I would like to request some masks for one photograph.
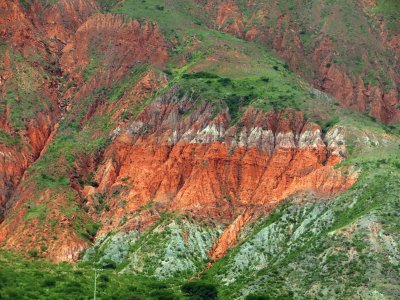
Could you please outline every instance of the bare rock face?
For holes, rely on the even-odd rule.
[[[320,197],[330,197],[346,189],[354,183],[357,177],[356,173],[333,168],[345,155],[343,129],[339,127],[331,129],[323,139],[320,128],[315,124],[305,121],[302,113],[290,110],[279,113],[265,113],[252,109],[248,110],[236,126],[229,126],[229,114],[223,110],[213,119],[213,108],[206,104],[199,105],[189,116],[184,117],[184,111],[192,108],[191,100],[177,100],[173,92],[153,102],[131,123],[125,129],[121,129],[104,155],[104,159],[95,176],[100,186],[85,188],[83,194],[88,200],[89,207],[96,204],[96,194],[118,193],[119,197],[110,197],[110,210],[101,217],[105,225],[102,229],[102,233],[119,226],[121,219],[151,203],[163,210],[175,211],[224,221],[231,222],[244,210],[257,206],[268,211],[285,198],[300,192],[314,192]]]
[[[3,206],[9,198],[13,191],[15,187],[18,183],[28,165],[29,158],[28,158],[21,153],[11,147],[7,147],[6,145],[1,145],[0,148],[0,192],[0,205]]]
[[[0,211],[2,212],[11,195],[19,183],[23,178],[25,171],[39,156],[43,148],[46,144],[53,129],[54,119],[54,115],[46,115],[39,113],[36,119],[28,120],[28,128],[22,132],[18,133],[23,137],[21,139],[24,143],[13,145],[0,144],[1,151],[0,168]]]
[[[354,82],[349,76],[335,66],[325,67],[327,66],[322,63],[320,71],[322,75],[322,87],[325,91],[341,101],[344,106],[351,108],[357,111],[363,112],[370,108],[370,114],[377,119],[386,123],[397,122],[400,118],[399,112],[396,107],[399,97],[399,95],[396,89],[392,89],[387,92],[382,91],[381,87],[375,86],[371,86],[365,87],[363,80],[359,78],[358,82]]]
[[[74,226],[77,222],[85,222],[84,217],[67,213],[68,209],[73,212],[75,208],[70,195],[66,192],[58,195],[56,200],[50,191],[45,191],[35,202],[27,201],[17,201],[9,213],[7,220],[1,224],[0,235],[0,243],[4,248],[25,252],[32,249],[36,249],[40,246],[46,248],[46,257],[54,261],[74,261],[78,259],[80,254],[87,246],[87,242],[77,235]],[[19,196],[23,199],[30,199],[35,192],[35,190],[29,187],[25,187],[19,189]]]
[[[91,63],[108,73],[110,76],[112,73],[112,79],[116,80],[126,73],[134,64],[141,63],[148,63],[161,65],[165,63],[168,57],[166,42],[159,31],[158,27],[150,23],[141,25],[136,20],[126,21],[122,16],[109,14],[105,15],[97,14],[88,19],[84,24],[80,26],[63,50],[63,54],[60,61],[63,71],[72,75],[73,80],[82,81],[82,75],[79,70],[85,69]]]
[[[223,29],[224,31],[238,36],[243,35],[244,28],[243,17],[239,7],[235,3],[231,2],[222,2],[218,8],[218,13],[216,19],[216,23],[221,25],[226,24],[229,20],[229,25]]]
[[[120,16],[100,14],[97,1],[61,0],[54,3],[39,1],[28,1],[23,6],[19,0],[12,1],[0,1],[0,37],[9,46],[6,52],[0,54],[0,65],[2,69],[0,76],[0,98],[12,97],[1,103],[0,128],[9,142],[0,144],[0,223],[5,217],[10,219],[1,224],[0,243],[7,248],[24,250],[36,247],[46,240],[45,244],[51,244],[46,255],[55,260],[75,260],[87,244],[83,238],[77,235],[74,226],[78,218],[90,218],[82,215],[69,216],[65,211],[79,200],[75,193],[47,191],[37,191],[34,184],[19,184],[23,182],[30,182],[32,174],[26,171],[46,150],[56,131],[58,121],[69,107],[62,103],[67,99],[79,102],[93,90],[100,86],[108,86],[128,73],[135,64],[163,65],[168,57],[167,46],[157,26],[151,23],[141,24],[134,20],[129,21]],[[138,86],[126,97],[134,97],[138,103],[151,93],[163,80],[150,73],[140,80]],[[25,101],[31,101],[33,113],[29,117],[18,120],[18,129],[15,124],[14,111],[26,106]],[[43,218],[57,224],[52,227],[40,226],[40,220],[29,218],[30,213],[40,208],[43,212]],[[96,72],[90,80],[83,80],[81,72],[91,63]],[[95,113],[102,114],[101,107],[94,106],[87,114],[89,119]],[[60,234],[52,243],[53,233],[56,228]],[[65,75],[69,76],[70,82],[62,83]],[[72,88],[66,89],[67,83],[73,83]],[[90,164],[94,165],[94,158],[89,158]],[[95,47],[101,53],[92,53]],[[120,112],[125,107],[121,102]],[[32,93],[26,97],[25,91]],[[97,62],[92,61],[97,55]],[[55,200],[54,206],[49,203]]]
[[[3,212],[5,206],[12,193],[22,178],[26,169],[37,159],[45,146],[56,124],[61,112],[58,96],[60,89],[59,77],[61,73],[57,69],[58,52],[69,35],[76,30],[78,26],[86,20],[88,16],[98,11],[96,1],[65,0],[59,1],[54,5],[44,7],[41,1],[28,1],[26,8],[18,1],[11,1],[1,1],[0,36],[10,47],[0,58],[2,69],[0,76],[0,94],[3,99],[9,92],[14,99],[9,99],[17,103],[12,105],[5,100],[5,107],[1,104],[5,114],[0,115],[0,129],[11,137],[16,142],[1,145],[3,156],[0,165],[0,212]],[[14,110],[26,109],[24,101],[32,97],[36,97],[31,105],[35,107],[37,113],[28,118],[21,120],[24,126],[16,129],[11,116]],[[20,90],[32,92],[29,96],[25,94],[19,95]],[[46,64],[55,68],[49,71],[45,69]],[[32,61],[32,57],[37,61]]]
[[[239,237],[239,235],[244,226],[252,219],[252,215],[246,210],[240,215],[225,229],[223,233],[214,244],[214,246],[209,252],[209,257],[214,260],[220,259],[226,254],[227,250],[235,245]]]
[[[11,44],[15,47],[22,48],[26,45],[31,45],[35,43],[36,35],[33,30],[33,26],[25,12],[20,2],[15,0],[8,1],[6,0],[2,0],[0,3],[1,12],[0,23],[0,37],[5,40],[9,40]]]
[[[51,114],[45,115],[40,113],[35,118],[29,121],[25,134],[31,145],[18,150],[6,145],[1,145],[1,163],[0,182],[4,187],[0,196],[2,201],[2,214],[4,208],[6,220],[0,224],[0,245],[5,248],[25,252],[31,249],[47,249],[42,255],[54,261],[76,261],[83,250],[87,248],[90,241],[85,228],[78,229],[76,224],[87,224],[94,227],[92,218],[81,210],[79,193],[80,186],[73,179],[73,171],[68,167],[64,157],[60,157],[59,165],[53,167],[67,179],[72,178],[70,185],[63,188],[53,188],[39,189],[37,181],[31,177],[39,175],[26,170],[35,160],[45,154],[49,145],[57,134],[58,124],[51,128]],[[120,115],[132,104],[140,105],[158,89],[167,83],[164,75],[149,69],[126,93],[115,105],[112,119],[121,123]],[[83,155],[77,159],[76,169],[79,174],[86,174],[96,168],[98,163],[96,156]],[[83,84],[77,93],[71,93],[76,104],[80,102],[91,89],[99,84],[107,85],[107,81],[97,82],[91,81]],[[104,105],[95,104],[85,112],[84,122],[105,112]],[[151,223],[158,219],[148,215],[147,222]],[[96,78],[104,80],[102,75]],[[110,80],[115,77],[109,76]]]
[[[91,0],[87,1],[83,0],[60,0],[46,9],[39,7],[37,7],[38,12],[43,11],[41,18],[41,20],[37,20],[40,26],[43,27],[46,37],[53,39],[57,39],[62,45],[66,44],[71,35],[73,35],[76,31],[88,18],[94,14],[99,13],[99,9],[96,0]],[[40,13],[36,13],[35,16],[40,15]]]

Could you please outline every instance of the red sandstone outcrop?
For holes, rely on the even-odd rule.
[[[20,1],[16,0],[0,0],[0,38],[5,41],[7,41],[16,49],[20,50],[23,54],[27,54],[29,48],[34,48],[38,53],[44,54],[45,47],[41,42],[38,33],[34,29],[34,27],[29,17],[26,13]]]
[[[26,128],[16,133],[10,120],[10,108],[5,107],[6,114],[0,118],[1,129],[11,135],[20,135],[22,145],[0,145],[0,212],[9,220],[1,224],[0,243],[7,248],[20,249],[37,248],[40,244],[37,239],[41,237],[51,244],[45,255],[55,260],[75,260],[87,243],[82,237],[76,235],[76,218],[89,217],[85,214],[65,214],[69,206],[81,202],[76,193],[73,197],[64,191],[45,190],[42,194],[35,193],[35,184],[20,184],[22,177],[26,183],[31,180],[32,173],[24,172],[42,153],[55,131],[57,121],[64,109],[69,110],[71,103],[61,104],[65,100],[79,102],[96,88],[110,85],[131,72],[132,67],[138,64],[150,64],[160,66],[165,63],[168,57],[167,45],[157,26],[149,22],[141,24],[134,20],[125,20],[122,16],[98,14],[97,1],[61,0],[55,4],[45,6],[41,1],[31,1],[25,9],[19,1],[0,1],[1,8],[0,29],[1,37],[11,43],[12,49],[29,58],[30,51],[34,51],[45,61],[49,63],[60,61],[61,67],[51,79],[35,82],[38,86],[30,87],[43,94],[44,111],[36,114],[32,119],[24,120]],[[158,88],[166,83],[166,78],[149,69],[135,87],[131,87],[121,100],[113,118],[116,121],[126,108],[133,103],[138,106]],[[20,68],[7,52],[4,56],[3,69],[0,79],[0,92],[4,93],[9,82],[15,75],[15,70]],[[77,170],[84,176],[96,167],[98,157],[82,157],[77,158]],[[46,226],[38,226],[39,218],[28,221],[30,201],[36,206],[44,205],[45,211]],[[82,122],[86,122],[95,115],[106,113],[104,105],[96,101],[88,110]],[[83,81],[81,71],[96,58],[100,64],[94,66],[95,71],[89,81]],[[58,77],[66,74],[77,81],[62,95],[63,90]],[[80,187],[73,174],[67,174],[71,179],[71,192],[75,189],[79,192]],[[44,65],[33,64],[31,68],[37,68],[37,75],[45,72]],[[54,219],[55,227],[47,228],[50,219]],[[93,53],[93,43],[100,52]],[[55,231],[57,240],[50,243]],[[44,101],[50,101],[51,107]],[[110,106],[109,111],[116,108]]]
[[[332,168],[345,156],[343,129],[334,128],[326,136],[324,141],[319,127],[304,120],[302,113],[293,111],[266,114],[250,108],[237,126],[229,127],[229,115],[223,110],[216,118],[212,118],[212,106],[205,104],[201,105],[189,116],[183,117],[181,112],[189,109],[193,105],[190,100],[174,103],[174,94],[161,97],[150,105],[126,129],[120,129],[111,146],[106,150],[104,161],[95,176],[100,186],[84,188],[84,196],[89,199],[88,206],[96,205],[95,195],[99,193],[108,193],[110,210],[100,217],[103,221],[109,220],[102,230],[103,234],[113,228],[118,227],[122,217],[138,210],[151,201],[172,211],[187,212],[199,216],[208,217],[231,222],[241,210],[256,205],[267,207],[273,207],[282,200],[294,194],[305,191],[315,193],[320,197],[330,197],[346,189],[354,183],[357,176],[352,173],[346,175],[344,170]],[[111,196],[118,190],[118,197]]]
[[[87,186],[81,191],[79,186],[70,170],[66,169],[67,175],[71,177],[71,186],[63,189],[48,189],[38,192],[35,180],[31,183],[32,173],[28,170],[21,185],[10,187],[3,192],[13,191],[13,197],[6,195],[9,200],[7,204],[6,219],[0,226],[0,245],[5,248],[24,251],[45,247],[46,251],[39,251],[39,256],[45,256],[55,261],[72,261],[77,260],[79,255],[88,245],[88,240],[77,234],[77,224],[85,224],[93,222],[88,215],[81,211],[77,206],[82,200],[77,193],[85,194],[91,189]],[[142,101],[165,83],[165,77],[150,70],[120,99],[117,111],[113,117],[117,121],[130,102],[140,106]],[[99,156],[83,155],[76,159],[76,173],[84,177],[97,168]],[[141,230],[142,227],[146,228],[158,219],[158,215],[151,215],[144,213],[136,218],[131,218],[126,228]],[[16,163],[15,159],[19,158],[19,153],[14,152],[12,158],[5,158],[4,174],[10,174],[9,169],[13,170],[21,163],[21,175],[28,166],[23,166],[21,161]],[[93,111],[89,110],[84,118],[88,121],[91,117],[104,113],[104,106],[96,106]],[[1,156],[9,154],[5,152],[0,152],[0,165],[3,161]],[[50,141],[57,129],[57,125],[48,139]],[[85,235],[85,227],[78,230]],[[42,155],[46,150],[47,142],[42,151]],[[9,177],[3,182],[12,182]],[[61,161],[57,168],[66,163]],[[34,124],[28,128],[34,128]]]
[[[252,218],[252,214],[249,214],[248,210],[246,210],[234,220],[232,224],[231,224],[225,229],[223,233],[215,243],[213,248],[209,252],[209,257],[214,260],[216,260],[224,256],[229,248],[233,247],[236,243],[239,237],[239,233]]]
[[[99,8],[95,0],[60,0],[46,9],[44,9],[38,5],[39,7],[35,6],[35,11],[42,12],[42,14],[38,13],[35,13],[36,16],[41,15],[41,19],[36,22],[44,29],[46,37],[52,39],[56,39],[64,45],[66,44],[70,36],[74,34],[79,27],[91,16],[99,12]]]
[[[157,26],[150,23],[146,23],[142,25],[136,20],[126,21],[123,16],[108,14],[104,15],[98,14],[88,19],[85,23],[81,25],[69,41],[63,50],[63,54],[60,61],[63,71],[71,75],[72,79],[81,82],[82,78],[81,70],[83,70],[91,63],[98,68],[97,72],[106,72],[110,80],[117,80],[127,73],[131,69],[133,65],[140,63],[150,63],[154,65],[161,65],[165,63],[168,57],[167,45]]]
[[[25,252],[35,249],[42,249],[40,255],[45,256],[54,261],[73,261],[78,259],[79,253],[87,247],[87,242],[77,235],[75,225],[78,222],[88,222],[88,220],[83,220],[84,216],[80,216],[73,213],[75,204],[70,199],[71,195],[66,192],[57,195],[56,202],[50,191],[42,192],[40,197],[33,202],[29,201],[17,201],[9,213],[7,220],[1,224],[0,237],[0,245],[6,249],[21,250]],[[21,198],[30,199],[35,192],[33,187],[25,186],[19,190]]]
[[[244,28],[245,26],[243,21],[243,17],[239,7],[233,2],[222,2],[218,8],[218,11],[216,19],[216,23],[220,25],[226,25],[223,31],[239,36],[243,36]]]

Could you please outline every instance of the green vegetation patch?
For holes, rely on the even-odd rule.
[[[144,19],[156,21],[160,28],[167,37],[172,38],[190,28],[197,27],[204,22],[205,15],[193,17],[192,13],[199,12],[204,13],[204,9],[193,1],[186,1],[182,0],[166,2],[162,0],[127,0],[112,11],[115,13],[120,13],[139,20],[144,20]]]
[[[4,144],[9,147],[16,146],[20,146],[22,142],[19,136],[14,136],[0,130],[0,144]]]
[[[74,265],[66,263],[54,264],[40,260],[29,261],[22,257],[3,251],[0,254],[0,299],[92,299],[94,294],[94,279],[95,273],[92,265]],[[96,295],[98,299],[147,299],[151,300],[168,299],[179,299],[181,295],[179,288],[175,282],[160,282],[152,278],[147,278],[140,276],[128,274],[119,274],[113,270],[107,269],[98,272],[97,283],[97,293]],[[30,250],[31,258],[35,258],[38,254],[38,250]]]
[[[97,0],[98,3],[100,7],[103,12],[109,12],[117,5],[119,1],[117,0]]]
[[[374,13],[379,14],[384,16],[387,22],[387,26],[390,31],[393,31],[397,33],[400,31],[400,2],[396,0],[377,0],[376,5],[372,10]]]

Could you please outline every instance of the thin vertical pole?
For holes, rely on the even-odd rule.
[[[94,281],[94,300],[96,300],[96,296],[97,282],[97,270],[96,268],[94,269],[95,273],[94,276],[95,274]]]

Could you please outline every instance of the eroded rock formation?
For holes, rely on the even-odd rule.
[[[90,18],[78,28],[76,32],[62,50],[63,54],[60,61],[61,66],[64,72],[68,73],[75,82],[82,82],[82,75],[81,71],[87,68],[89,64],[92,64],[92,68],[98,68],[98,72],[106,72],[107,76],[104,76],[108,83],[118,80],[131,69],[133,65],[140,63],[150,63],[154,65],[162,65],[167,61],[168,55],[167,46],[165,41],[159,30],[158,26],[148,23],[141,25],[137,20],[125,20],[121,15],[104,14],[96,14]],[[103,79],[100,83],[105,84]]]
[[[127,128],[120,128],[113,142],[106,151],[104,161],[95,175],[99,187],[84,187],[84,197],[89,199],[87,206],[92,207],[96,206],[96,195],[119,195],[109,197],[109,210],[100,217],[105,226],[101,229],[103,233],[120,225],[121,219],[139,210],[150,203],[161,209],[232,222],[242,210],[256,206],[262,207],[267,211],[284,199],[299,192],[314,192],[320,197],[330,197],[346,189],[355,182],[357,174],[333,168],[346,154],[343,129],[339,127],[332,128],[323,138],[320,127],[305,120],[302,112],[288,111],[267,114],[250,108],[235,127],[229,125],[229,114],[224,110],[213,118],[213,107],[205,103],[200,105],[188,116],[184,116],[194,105],[190,99],[177,99],[173,92],[153,102]]]

